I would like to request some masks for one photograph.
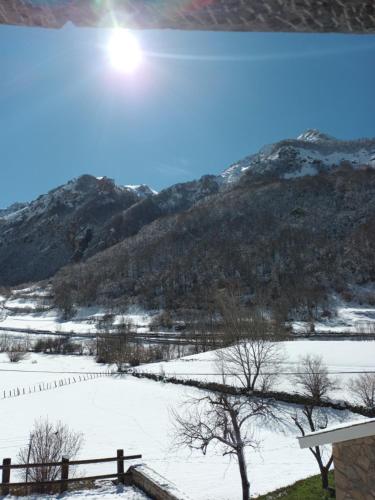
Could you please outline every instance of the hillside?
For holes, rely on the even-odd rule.
[[[375,270],[373,256],[375,220],[375,199],[374,140],[340,141],[309,130],[298,139],[283,141],[267,148],[256,157],[241,161],[216,178],[219,189],[198,200],[189,208],[178,213],[162,216],[141,227],[137,233],[90,259],[78,269],[74,266],[60,271],[53,283],[58,298],[69,296],[74,302],[82,304],[95,303],[127,305],[135,302],[147,308],[210,308],[216,291],[232,285],[240,287],[248,301],[265,303],[284,319],[288,315],[309,317],[325,310],[328,294],[334,290],[344,293],[350,284],[364,284],[375,280]]]
[[[218,176],[204,176],[198,180],[172,186],[158,193],[145,186],[117,186],[112,180],[85,175],[27,204],[16,204],[0,213],[0,285],[13,285],[29,281],[37,281],[54,276],[53,285],[57,305],[69,308],[73,302],[82,305],[95,304],[127,306],[135,303],[147,308],[210,308],[218,291],[233,286],[239,287],[249,303],[266,303],[281,317],[311,317],[327,309],[327,298],[332,291],[345,292],[353,284],[369,283],[375,280],[375,271],[373,257],[375,218],[375,139],[341,141],[316,130],[308,130],[295,139],[287,139],[264,147],[258,152],[235,163]]]
[[[50,277],[59,269],[68,263],[80,261],[89,252],[94,253],[110,244],[102,230],[105,224],[112,220],[114,215],[144,199],[153,196],[151,189],[146,186],[116,186],[113,181],[107,178],[97,178],[90,175],[84,175],[57,188],[29,203],[17,203],[6,209],[0,211],[0,285],[13,285],[29,281],[35,281]]]

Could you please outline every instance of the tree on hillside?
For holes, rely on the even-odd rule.
[[[321,357],[308,355],[301,359],[301,361],[293,378],[293,381],[300,390],[300,394],[309,400],[300,411],[296,411],[291,418],[303,437],[306,433],[313,432],[326,428],[329,422],[329,416],[328,412],[322,409],[322,403],[332,389],[337,387],[336,382],[328,375],[328,370]],[[328,454],[326,448],[322,446],[316,446],[309,449],[317,462],[320,472],[323,489],[329,490],[328,478],[329,470],[333,462],[333,456],[331,450]]]

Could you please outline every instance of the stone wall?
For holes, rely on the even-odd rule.
[[[195,30],[299,32],[333,32],[356,33],[375,33],[375,0],[125,0],[0,0],[0,24],[9,24],[60,28],[69,20],[78,26],[113,26],[113,21],[125,27],[142,28],[165,28]]]
[[[151,498],[154,500],[190,500],[188,496],[179,490],[175,485],[146,465],[140,465],[136,466],[133,466],[129,468],[126,474],[126,482],[135,486],[147,494]]]
[[[375,436],[333,444],[333,449],[335,473],[336,495],[337,500],[375,500]]]

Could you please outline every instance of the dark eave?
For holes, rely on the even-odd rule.
[[[230,31],[287,32],[306,32],[375,33],[375,0],[190,0],[0,0],[0,24],[60,28],[68,22],[72,22],[75,26],[94,27],[110,27],[116,25],[139,29],[169,29]]]

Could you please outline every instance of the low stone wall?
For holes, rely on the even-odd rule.
[[[131,371],[130,374],[137,378],[145,378],[159,382],[188,386],[210,391],[236,395],[248,395],[247,390],[240,387],[236,387],[229,385],[225,385],[217,383],[190,379],[178,378],[160,375],[153,373]],[[304,405],[311,405],[312,399],[296,393],[290,393],[278,391],[271,391],[264,393],[257,391],[253,391],[251,395],[261,397],[268,398],[291,404]],[[321,407],[332,408],[336,410],[350,410],[351,412],[371,418],[375,418],[375,411],[358,406],[353,405],[346,402],[339,403],[328,400],[319,402]]]
[[[155,500],[191,500],[188,496],[179,490],[175,485],[146,465],[131,466],[127,472],[128,480],[132,484],[137,487]]]
[[[335,472],[336,496],[336,500],[375,500],[375,436],[374,436],[337,443],[333,445],[333,451]]]

